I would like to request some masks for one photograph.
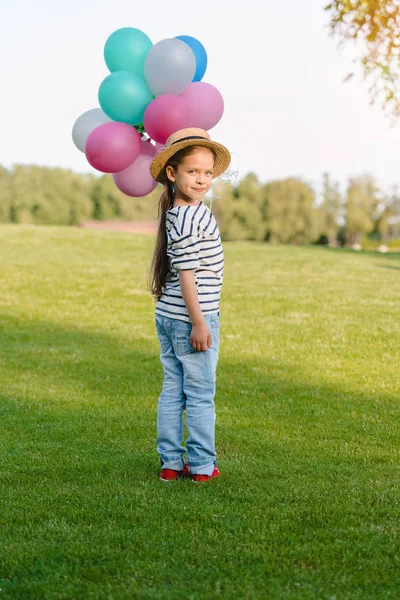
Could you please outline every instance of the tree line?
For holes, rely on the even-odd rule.
[[[224,240],[256,240],[274,243],[307,244],[318,243],[322,244],[372,247],[379,244],[400,245],[400,192],[395,188],[388,193],[380,190],[372,177],[367,175],[350,179],[344,193],[328,173],[324,173],[321,188],[317,193],[310,184],[300,178],[292,177],[262,183],[255,174],[249,173],[236,184],[218,181],[214,184],[212,209]],[[77,225],[88,220],[153,220],[157,218],[157,208],[161,187],[156,188],[151,194],[142,198],[127,197],[117,189],[110,175],[98,176],[78,173],[58,168],[16,165],[11,171],[0,166],[0,222],[61,225]]]

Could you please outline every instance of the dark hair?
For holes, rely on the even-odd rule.
[[[194,150],[204,146],[189,146],[182,149],[172,156],[167,162],[163,171],[166,183],[163,191],[160,197],[158,207],[158,214],[159,224],[153,257],[150,267],[149,284],[149,289],[152,295],[159,301],[163,293],[169,268],[167,249],[166,214],[169,209],[173,207],[175,195],[173,183],[168,179],[166,172],[166,167],[171,166],[175,172],[178,167],[186,156],[189,156]],[[216,155],[212,148],[208,148],[213,155],[215,161]]]

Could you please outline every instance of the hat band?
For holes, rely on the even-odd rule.
[[[171,146],[177,143],[181,143],[180,142],[189,140],[194,139],[204,139],[209,141],[208,138],[207,138],[203,136],[190,136],[182,138],[174,142],[172,142]]]

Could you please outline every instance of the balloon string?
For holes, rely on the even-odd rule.
[[[239,168],[239,156],[235,152],[231,152],[231,163],[228,169],[222,174],[219,177],[220,180],[225,183],[229,183],[234,186],[238,186],[239,180],[238,181],[240,169]]]

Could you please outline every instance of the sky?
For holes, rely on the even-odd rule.
[[[301,177],[315,187],[320,186],[323,172],[327,171],[344,188],[348,179],[368,172],[384,189],[400,183],[400,123],[393,126],[379,104],[371,106],[367,85],[360,74],[348,83],[343,83],[347,73],[354,69],[356,50],[352,45],[339,49],[337,40],[330,35],[324,0],[246,0],[217,1],[153,0],[148,2],[89,0],[61,2],[46,0],[2,0],[0,7],[1,92],[0,97],[0,164],[10,168],[13,164],[34,164],[63,167],[80,172],[95,172],[72,142],[71,133],[74,122],[83,112],[99,106],[97,95],[102,80],[109,74],[103,58],[104,44],[111,33],[121,27],[135,27],[145,32],[154,43],[178,35],[190,35],[202,41],[208,56],[208,68],[203,80],[216,86],[224,98],[225,110],[221,120],[210,132],[212,138],[226,145],[233,154],[233,163],[241,178],[252,170],[263,181],[293,176]]]

